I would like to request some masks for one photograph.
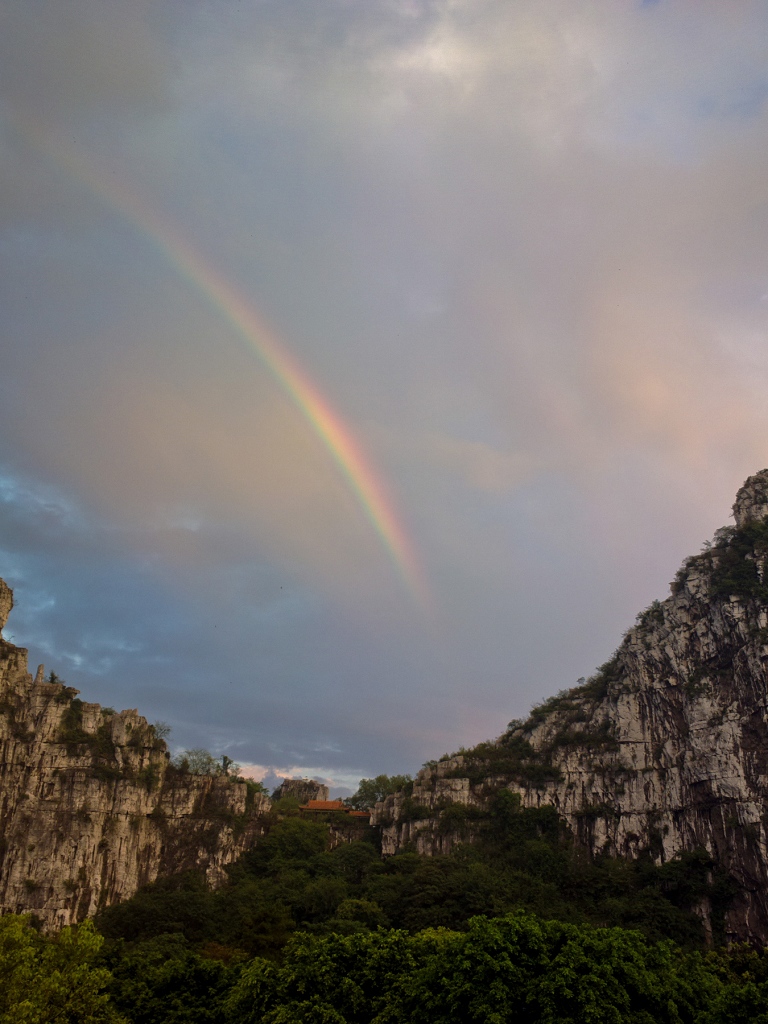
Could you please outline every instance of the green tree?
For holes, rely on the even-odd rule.
[[[108,939],[123,939],[129,942],[140,942],[166,933],[182,934],[191,941],[200,942],[214,938],[217,924],[214,913],[215,893],[211,892],[200,873],[186,872],[167,878],[162,878],[138,891],[131,899],[104,909],[97,917],[97,926]]]
[[[257,959],[245,967],[223,1004],[227,1024],[287,1024],[295,1021],[352,1024],[544,1024],[696,1024],[722,991],[722,983],[700,954],[683,955],[669,942],[650,944],[637,932],[544,922],[522,913],[494,920],[474,918],[465,933],[432,928],[414,936],[395,931],[316,938],[305,934],[292,937],[279,966]],[[757,1005],[749,992],[744,1008]]]
[[[172,758],[172,763],[178,770],[196,775],[217,775],[221,769],[220,763],[208,750],[201,748],[191,748],[177,754]]]
[[[382,774],[373,779],[361,779],[356,793],[345,801],[350,806],[359,810],[371,808],[378,801],[382,800],[387,796],[404,788],[407,784],[412,782],[411,776],[406,774],[402,775],[389,776]]]
[[[275,825],[264,838],[242,860],[253,871],[267,871],[272,874],[280,870],[288,863],[304,862],[326,850],[329,842],[329,833],[327,824],[300,818],[287,818]]]
[[[111,974],[106,968],[95,965],[103,941],[89,921],[76,928],[65,928],[54,938],[45,938],[32,928],[27,917],[6,915],[0,918],[0,1024],[128,1024],[111,1004],[106,990],[111,981]]]
[[[474,918],[466,934],[447,934],[438,955],[433,955],[404,990],[402,1019],[417,1024],[476,1024],[513,1019],[524,1024],[539,1022],[613,1024],[693,1024],[720,986],[697,953],[683,960],[672,943],[649,944],[639,933],[620,929],[604,929],[541,921],[521,912],[494,920]],[[429,932],[415,939],[429,938]]]
[[[227,1024],[347,1024],[367,1024],[380,1014],[380,1020],[395,1024],[407,1019],[388,1012],[392,992],[399,987],[401,978],[410,976],[417,965],[411,950],[413,944],[406,932],[382,932],[342,936],[334,935],[321,939],[305,934],[297,935],[288,942],[283,960],[279,966],[257,958],[245,967],[224,1004]]]
[[[719,995],[710,1010],[701,1017],[699,1024],[768,1024],[768,983],[758,984],[751,980],[742,980],[741,982],[728,984]]]
[[[221,758],[219,766],[217,770],[222,774],[236,779],[240,777],[241,765],[233,760],[228,755],[224,754]]]
[[[231,986],[231,970],[221,962],[200,956],[191,949],[181,935],[162,935],[128,949],[117,947],[106,958],[114,973],[110,991],[116,1006],[134,1024],[221,1024],[221,1000]]]

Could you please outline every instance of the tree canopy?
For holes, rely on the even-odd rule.
[[[409,774],[390,776],[382,774],[373,779],[361,779],[356,793],[346,800],[347,804],[355,809],[362,810],[373,807],[375,803],[383,799],[387,796],[405,788],[413,780]]]
[[[0,918],[0,1024],[127,1024],[126,1019],[119,1014],[106,990],[111,982],[111,973],[97,962],[103,940],[89,921],[75,929],[66,927],[56,937],[44,938],[33,928],[29,917],[6,915]]]
[[[0,1024],[393,1024],[652,1024],[768,1024],[768,955],[745,947],[707,949],[696,907],[705,899],[714,907],[714,923],[728,901],[729,889],[704,852],[694,852],[658,868],[649,860],[586,859],[551,807],[526,809],[505,790],[482,821],[473,821],[474,841],[440,857],[423,857],[410,850],[382,860],[373,828],[361,839],[339,842],[341,821],[306,820],[297,813],[273,814],[266,836],[230,870],[228,884],[213,892],[195,872],[160,879],[125,902],[101,911],[96,921],[50,936],[40,935],[29,918],[0,917]]]

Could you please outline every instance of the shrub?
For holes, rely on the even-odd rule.
[[[86,733],[83,728],[83,701],[73,696],[62,715],[59,736],[59,742],[67,744],[70,753],[74,753],[74,748],[81,744],[90,744],[94,739],[93,734]]]
[[[768,601],[768,586],[760,577],[757,561],[768,555],[768,520],[749,522],[743,527],[720,538],[712,550],[714,556],[710,585],[710,591],[713,597],[724,596],[739,596],[756,599],[764,603]]]
[[[400,809],[399,820],[403,822],[408,822],[427,819],[435,816],[435,812],[427,806],[416,802],[410,797],[406,797],[403,801]]]
[[[662,603],[658,600],[654,600],[649,607],[639,613],[636,618],[636,623],[638,627],[643,628],[651,626],[655,624],[663,624],[664,620],[664,609]]]

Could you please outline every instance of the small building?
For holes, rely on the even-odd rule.
[[[309,800],[306,804],[299,807],[300,813],[312,816],[317,815],[326,814],[332,812],[342,813],[352,818],[370,820],[370,811],[357,811],[350,808],[341,800]]]
[[[342,800],[327,800],[311,799],[305,804],[300,806],[299,811],[312,814],[339,811],[343,812],[348,810]]]

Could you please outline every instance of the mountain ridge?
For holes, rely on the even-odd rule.
[[[501,787],[517,793],[523,808],[551,804],[568,824],[578,845],[594,857],[603,853],[631,858],[646,856],[661,864],[688,850],[704,849],[717,867],[731,878],[737,891],[725,916],[727,939],[768,942],[768,469],[747,479],[733,504],[735,526],[722,528],[700,554],[687,558],[672,584],[670,596],[642,611],[611,659],[588,681],[546,700],[524,721],[514,721],[499,739],[425,765],[411,786],[376,803],[371,822],[381,827],[383,852],[390,855],[410,844],[426,855],[448,852],[457,842],[471,841],[475,822]],[[712,909],[705,899],[698,910],[710,935]]]
[[[384,858],[410,847],[425,855],[441,854],[478,837],[501,791],[511,791],[520,808],[554,808],[581,849],[594,859],[604,854],[665,864],[684,852],[705,851],[714,872],[732,884],[733,898],[714,929],[711,896],[702,896],[696,910],[710,938],[715,932],[731,941],[768,942],[768,469],[747,479],[734,503],[735,525],[717,531],[714,541],[686,560],[673,581],[670,595],[641,612],[612,657],[588,680],[545,701],[497,739],[426,764],[412,783],[375,804],[370,822],[379,829]],[[173,766],[164,741],[136,710],[116,711],[79,700],[77,691],[39,669],[34,680],[27,669],[28,651],[0,639],[0,912],[34,912],[47,929],[73,923],[125,899],[160,876],[197,868],[212,887],[227,880],[226,867],[255,846],[270,827],[270,798],[229,775],[194,775]],[[0,579],[0,630],[14,605],[12,591]]]

